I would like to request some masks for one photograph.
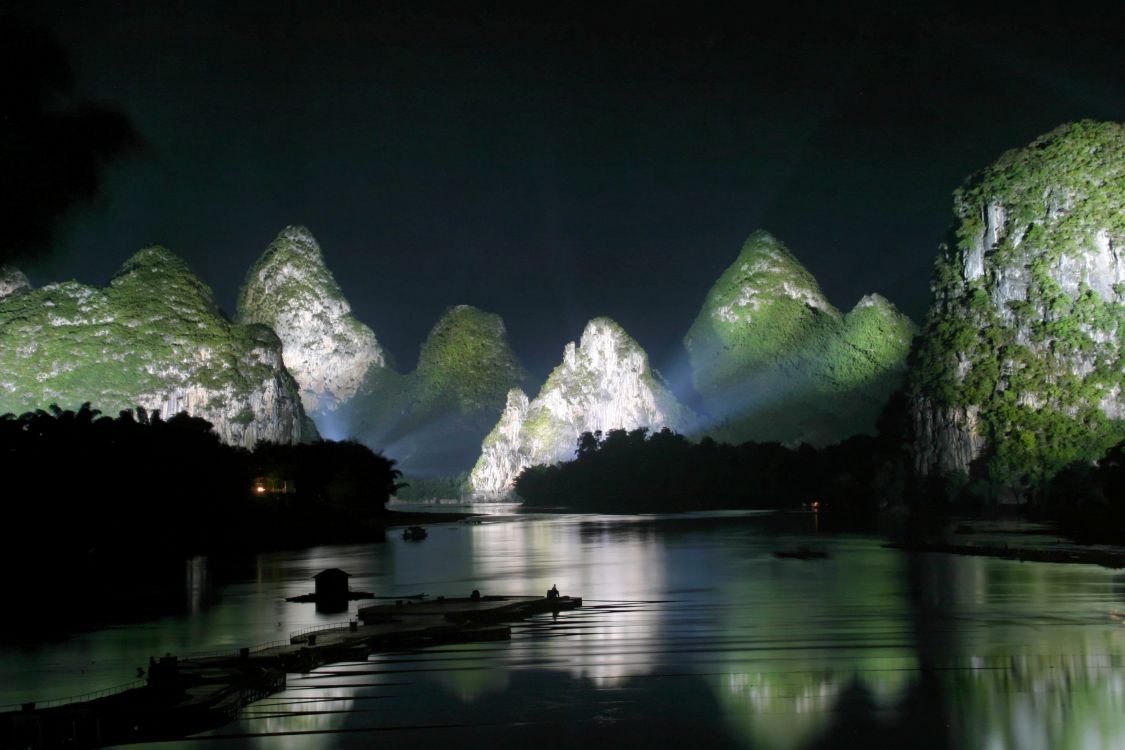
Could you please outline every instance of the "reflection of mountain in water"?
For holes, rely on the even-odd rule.
[[[662,539],[648,524],[622,524],[620,520],[613,522],[585,521],[578,526],[578,534],[559,535],[557,525],[546,523],[517,523],[478,527],[473,543],[481,548],[478,571],[484,580],[505,580],[514,590],[539,593],[556,584],[564,594],[585,595],[583,608],[565,616],[567,638],[533,638],[519,641],[520,634],[551,630],[535,621],[513,627],[514,647],[527,651],[526,664],[537,665],[546,662],[562,667],[575,677],[591,679],[599,687],[611,687],[628,678],[650,673],[658,656],[643,647],[660,638],[660,612],[651,601],[667,590]],[[521,564],[527,551],[543,562],[528,569]],[[584,592],[597,592],[595,597]]]
[[[193,596],[196,606],[181,615],[88,633],[34,652],[0,644],[0,692],[20,684],[29,699],[53,664],[96,661],[111,686],[152,653],[207,650],[274,639],[321,620],[308,605],[285,605],[283,597],[306,590],[313,573],[340,566],[363,588],[383,595],[545,592],[551,585],[586,598],[583,609],[514,625],[513,640],[378,654],[367,661],[334,665],[292,679],[288,690],[251,707],[238,723],[221,729],[223,747],[279,746],[278,733],[311,748],[409,748],[698,747],[810,750],[847,748],[1125,748],[1125,630],[1110,614],[1125,609],[1125,600],[1115,573],[1098,568],[928,554],[914,556],[881,547],[879,539],[780,533],[736,515],[703,514],[697,517],[519,516],[431,526],[426,544],[410,544],[391,534],[386,543],[270,553],[237,573],[190,569],[188,577],[215,594]],[[830,551],[827,561],[777,560],[771,551],[805,544]],[[214,750],[216,742],[188,740],[179,747]]]

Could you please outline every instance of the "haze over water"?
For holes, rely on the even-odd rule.
[[[0,702],[66,695],[126,681],[149,655],[233,648],[283,638],[304,625],[347,620],[347,615],[316,615],[312,605],[284,604],[284,597],[311,591],[311,576],[329,566],[352,573],[352,588],[389,596],[539,593],[556,583],[563,593],[584,596],[584,608],[512,625],[512,640],[373,655],[365,662],[330,665],[306,675],[290,675],[288,689],[248,707],[240,720],[182,747],[455,747],[696,746],[793,749],[842,747],[1125,748],[1125,624],[1125,577],[1107,569],[931,554],[913,555],[882,548],[880,539],[861,536],[774,535],[744,513],[681,517],[510,515],[431,527],[428,540],[410,544],[389,533],[387,543],[265,554],[223,584],[211,583],[205,560],[188,565],[189,600],[184,614],[91,632],[33,649],[4,646],[0,653]],[[827,561],[780,560],[771,552],[806,544],[831,552]]]

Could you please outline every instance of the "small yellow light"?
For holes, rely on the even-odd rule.
[[[262,486],[258,486],[255,488],[258,493],[263,493],[267,490]]]

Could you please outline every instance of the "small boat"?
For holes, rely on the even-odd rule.
[[[419,541],[424,539],[428,536],[426,529],[420,526],[410,526],[403,530],[402,537],[404,540],[411,541]]]
[[[803,560],[828,558],[828,553],[822,550],[814,550],[804,546],[792,550],[774,551],[774,556],[778,558],[799,559]]]

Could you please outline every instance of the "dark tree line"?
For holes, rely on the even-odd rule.
[[[4,479],[0,505],[4,531],[0,560],[11,570],[27,571],[15,577],[17,594],[35,600],[59,593],[59,587],[79,587],[72,595],[121,584],[120,580],[92,580],[98,576],[125,577],[125,587],[163,565],[178,566],[186,555],[236,553],[364,538],[377,523],[400,475],[393,462],[357,443],[324,441],[299,445],[260,444],[253,452],[223,444],[208,421],[182,413],[165,420],[140,408],[109,418],[85,404],[78,411],[46,410],[0,417],[0,468]],[[272,490],[258,491],[264,479]],[[283,494],[272,491],[276,486],[290,491]]]
[[[1066,535],[1090,542],[1125,543],[1125,442],[1112,446],[1097,463],[1075,462],[1066,467],[1053,478],[1040,500],[1041,511]]]
[[[516,481],[516,491],[530,506],[623,512],[683,511],[720,509],[797,508],[816,501],[825,511],[845,509],[861,515],[874,511],[879,500],[875,487],[896,482],[897,463],[887,458],[887,447],[876,437],[859,436],[818,452],[807,445],[791,448],[775,443],[720,444],[708,438],[696,443],[666,429],[653,434],[642,428],[628,432],[585,433],[578,438],[575,461],[551,466],[537,466],[524,471]]]

